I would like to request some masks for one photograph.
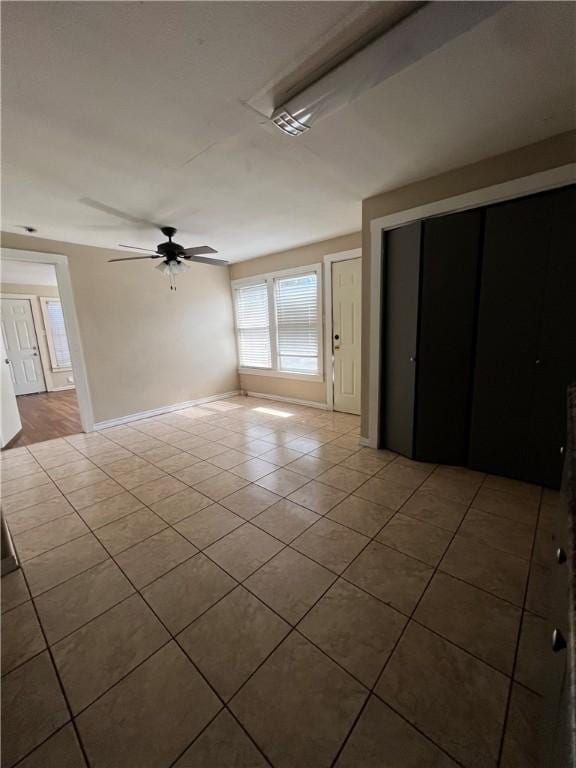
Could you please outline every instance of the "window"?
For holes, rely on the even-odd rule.
[[[41,303],[43,312],[51,363],[53,369],[71,369],[71,362],[69,349],[61,303],[59,299],[45,298],[41,298]]]
[[[274,375],[321,376],[322,346],[320,264],[315,266],[261,276],[252,280],[233,282],[237,337],[240,367],[248,372],[265,371]]]

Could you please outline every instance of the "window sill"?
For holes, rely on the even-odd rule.
[[[252,375],[288,379],[295,379],[312,383],[320,383],[324,381],[324,378],[322,374],[293,373],[267,369],[245,368],[239,368],[237,372],[241,375]]]

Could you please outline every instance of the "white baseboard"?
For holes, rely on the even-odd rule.
[[[120,426],[127,423],[160,415],[190,407],[200,405],[218,400],[227,399],[241,394],[239,389],[225,393],[212,395],[206,397],[162,407],[152,410],[139,412],[116,418],[95,423],[94,430],[100,430],[111,427]]]
[[[370,439],[370,438],[361,436],[359,439],[359,444],[364,447],[374,447],[376,446],[372,446]]]
[[[75,389],[75,385],[73,384],[69,384],[71,385],[66,385],[58,387],[54,387],[48,390],[47,389],[48,393],[61,391]]]
[[[275,401],[288,403],[325,410],[329,410],[328,405],[325,403],[314,401],[310,401],[297,399],[281,396],[248,391],[244,392],[247,396]]]

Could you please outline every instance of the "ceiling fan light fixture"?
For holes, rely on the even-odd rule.
[[[174,275],[182,274],[186,272],[190,269],[189,265],[179,261],[171,261],[167,262],[163,262],[155,267],[159,270],[164,274],[169,276]]]

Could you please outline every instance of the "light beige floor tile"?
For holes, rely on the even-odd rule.
[[[46,485],[52,485],[52,480],[44,471],[39,471],[14,480],[3,480],[0,489],[1,494],[3,498]]]
[[[384,506],[395,511],[399,509],[411,495],[411,490],[390,480],[385,480],[374,477],[369,480],[355,491],[355,495],[377,504]]]
[[[324,441],[306,437],[299,437],[285,443],[287,448],[304,453],[308,453],[321,447]],[[347,446],[339,446],[342,447],[349,447]]]
[[[179,632],[236,586],[236,582],[226,573],[202,554],[198,554],[164,575],[142,590],[143,596],[155,612],[172,633]]]
[[[213,504],[212,500],[192,488],[186,487],[186,489],[160,501],[150,505],[154,512],[167,522],[172,525],[194,514],[204,508]]]
[[[163,768],[171,764],[214,716],[221,706],[217,698],[175,643],[170,643],[152,656],[79,716],[77,722],[81,737],[92,764],[100,766],[145,766],[149,768]]]
[[[535,692],[542,695],[546,692],[546,681],[547,667],[545,661],[550,652],[551,640],[548,622],[542,618],[525,611],[523,615],[519,646],[514,676],[515,680]]]
[[[68,493],[94,484],[108,479],[108,476],[103,471],[96,467],[88,470],[70,475],[54,482],[63,493]]]
[[[94,533],[110,554],[115,555],[144,540],[164,529],[168,524],[149,509],[142,509],[98,529]]]
[[[277,768],[292,768],[296,766],[329,766],[366,699],[367,690],[358,683],[300,635],[293,633],[279,647],[232,700],[230,708]]]
[[[230,510],[239,515],[246,520],[250,520],[282,498],[269,491],[254,484],[246,486],[226,497],[221,499],[220,504]]]
[[[513,603],[521,607],[524,597],[524,591],[528,574],[529,563],[522,559],[456,534],[439,566],[441,570]]]
[[[335,579],[335,575],[315,562],[288,548],[279,553],[254,574],[246,580],[245,586],[285,619],[292,624],[296,624],[327,589]]]
[[[269,764],[262,755],[237,722],[227,710],[223,710],[175,764],[173,768],[204,768],[222,766],[233,766],[233,768],[267,768]]]
[[[37,556],[55,547],[89,533],[89,529],[76,513],[72,513],[24,532],[13,537],[15,546],[21,561],[27,560]]]
[[[105,560],[110,557],[92,533],[86,535],[68,542],[23,563],[23,568],[33,596],[38,595]]]
[[[74,509],[63,496],[50,499],[6,516],[6,521],[11,534],[15,536],[36,527],[73,513]]]
[[[4,615],[2,621],[2,675],[6,674],[43,650],[46,645],[32,602],[27,601]]]
[[[180,454],[180,450],[176,447],[165,444],[161,445],[146,451],[142,455],[143,458],[148,461],[155,464],[158,462],[177,455]]]
[[[410,614],[427,585],[433,572],[432,568],[417,560],[380,544],[372,541],[343,574],[346,579],[405,614]]]
[[[166,476],[145,483],[136,487],[131,490],[132,494],[142,501],[145,505],[151,505],[185,490],[188,486],[175,478],[170,476]]]
[[[376,697],[372,696],[361,715],[336,764],[336,768],[401,768],[456,768],[457,764],[430,741]]]
[[[124,458],[107,464],[105,469],[106,473],[116,479],[134,471],[149,468],[150,464],[143,458],[131,454],[128,458]]]
[[[159,469],[159,468],[147,463],[147,466],[142,467],[118,474],[115,479],[124,489],[131,490],[144,483],[166,476],[166,473]]]
[[[361,471],[367,474],[375,474],[387,465],[388,463],[396,458],[396,454],[386,450],[380,451],[372,451],[372,449],[367,449],[363,448],[341,462],[342,466]]]
[[[506,677],[440,637],[411,622],[399,642],[376,687],[376,693],[407,719],[456,759],[468,767],[477,768],[496,765],[508,694],[508,681]]]
[[[252,523],[276,538],[288,544],[304,531],[320,519],[319,515],[284,498],[280,500],[252,519]]]
[[[257,458],[253,458],[230,469],[230,471],[234,474],[247,480],[253,482],[277,470],[277,466]]]
[[[341,573],[362,550],[369,541],[367,537],[335,522],[325,519],[321,519],[292,542],[291,546],[298,551],[306,555],[327,568],[337,573]]]
[[[244,523],[243,519],[218,504],[213,504],[204,508],[197,513],[181,521],[174,526],[182,535],[200,549],[205,548]]]
[[[163,459],[154,462],[156,466],[164,471],[169,473],[186,468],[200,461],[198,458],[187,452],[183,451],[179,451],[178,453],[168,458]]]
[[[533,536],[533,530],[531,526],[527,526],[495,515],[471,508],[467,513],[459,529],[459,535],[479,543],[487,545],[504,552],[526,559],[530,558]]]
[[[340,502],[347,496],[346,492],[314,480],[312,480],[305,485],[299,488],[289,496],[289,500],[299,504],[321,515],[325,514]]]
[[[428,477],[420,487],[420,490],[434,493],[445,498],[461,504],[469,505],[472,501],[477,492],[477,484],[472,484],[468,481],[460,478],[450,477],[435,473]]]
[[[49,483],[38,486],[7,496],[2,499],[2,507],[4,514],[8,517],[12,517],[14,513],[18,513],[39,504],[47,502],[52,499],[63,499],[62,494],[53,482],[49,480]]]
[[[338,489],[347,493],[351,493],[369,479],[370,475],[349,468],[338,466],[330,468],[315,479],[319,482]]]
[[[226,450],[209,459],[210,463],[224,470],[228,470],[246,462],[247,458],[247,454],[232,449],[230,450]]]
[[[485,481],[485,487],[506,492],[521,498],[534,501],[539,502],[542,490],[540,486],[503,477],[488,475]]]
[[[215,501],[219,501],[248,485],[248,481],[238,476],[223,470],[220,474],[202,481],[194,485],[197,490]]]
[[[143,503],[129,492],[124,492],[109,499],[104,500],[93,505],[83,508],[80,512],[81,517],[92,529],[96,529],[121,518],[143,507]]]
[[[372,537],[386,524],[394,514],[394,512],[382,506],[353,495],[346,498],[329,512],[326,517],[367,536]]]
[[[138,589],[148,584],[191,557],[199,551],[191,543],[172,528],[168,528],[117,555],[115,559],[123,571]]]
[[[228,451],[226,447],[218,443],[210,441],[206,441],[203,445],[189,448],[189,452],[193,455],[202,460],[208,460]]]
[[[514,682],[512,688],[510,704],[501,760],[501,768],[539,768],[543,765],[540,759],[540,731],[542,711],[542,702],[541,697]]]
[[[492,489],[488,487],[481,487],[474,499],[473,507],[516,522],[535,527],[538,514],[538,501],[533,499],[526,499],[505,492]]]
[[[288,469],[311,479],[314,479],[329,470],[334,466],[332,462],[326,461],[313,456],[305,455],[287,466]]]
[[[426,467],[421,467],[409,466],[395,461],[388,464],[378,472],[377,477],[386,480],[390,480],[413,491],[417,489],[428,477],[432,473],[434,466]]]
[[[511,675],[520,624],[521,610],[507,602],[443,573],[437,573],[433,578],[414,614],[415,619],[437,633],[509,676]]]
[[[351,457],[355,452],[352,450],[329,444],[324,444],[309,454],[321,459],[335,463],[341,462]]]
[[[113,561],[108,560],[36,597],[35,602],[41,622],[49,642],[52,645],[84,624],[122,600],[134,591],[127,579]]]
[[[295,461],[303,456],[303,452],[301,451],[286,447],[277,447],[261,455],[261,459],[276,465],[277,466],[282,467]]]
[[[545,618],[549,616],[552,584],[551,583],[551,569],[534,562],[531,564],[526,603],[526,609],[531,612]]]
[[[239,581],[246,578],[283,548],[283,544],[262,530],[246,522],[245,524],[225,536],[206,549],[206,554],[226,571]]]
[[[261,601],[239,586],[204,614],[178,636],[178,641],[195,664],[223,699],[228,700],[290,631],[290,626],[266,607]]]
[[[22,570],[19,569],[3,576],[2,576],[0,589],[2,613],[6,612],[27,601],[30,597],[29,591],[23,576]]]
[[[64,479],[64,478],[93,469],[95,465],[90,460],[82,458],[77,461],[69,463],[47,470],[48,475],[55,481]]]
[[[406,624],[406,619],[403,615],[345,581],[339,579],[302,620],[298,626],[300,632],[368,687],[372,687]]]
[[[2,760],[3,768],[8,768],[47,738],[70,718],[53,666],[47,651],[35,657],[3,678],[2,701],[3,707]]]
[[[110,479],[66,494],[67,498],[77,511],[119,494],[123,493],[123,487],[115,481]]]
[[[77,714],[169,640],[170,636],[141,597],[135,594],[110,609],[53,646],[52,650],[55,662],[73,713]]]
[[[292,471],[286,468],[281,468],[257,480],[256,484],[281,496],[287,496],[308,482],[307,477]]]
[[[398,513],[390,520],[378,534],[375,538],[380,542],[431,565],[437,565],[444,554],[453,534],[445,530]]]
[[[46,471],[65,464],[70,464],[83,458],[86,458],[79,451],[71,450],[64,450],[50,455],[36,457],[38,462]]]
[[[28,757],[19,763],[19,768],[50,768],[54,766],[61,768],[87,768],[73,725],[67,724],[31,753]]]
[[[456,531],[467,511],[467,506],[446,498],[434,492],[418,490],[401,508],[403,514],[452,532]]]
[[[106,470],[108,465],[121,459],[129,458],[132,456],[131,452],[119,446],[113,448],[90,456],[91,461],[96,465]]]
[[[242,452],[246,453],[255,457],[258,457],[271,450],[271,443],[265,441],[261,439],[252,439],[242,447]]]
[[[206,461],[199,461],[191,466],[172,472],[175,477],[190,486],[197,484],[212,477],[219,475],[222,471],[221,469]]]

